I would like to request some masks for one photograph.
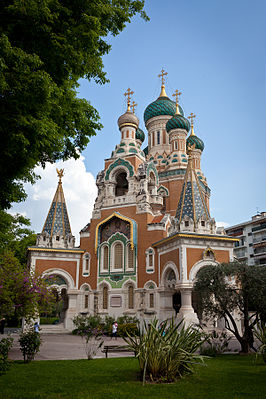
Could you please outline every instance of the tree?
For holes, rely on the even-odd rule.
[[[111,47],[107,40],[109,35],[117,36],[138,12],[144,19],[148,19],[143,9],[144,0],[12,0],[2,0],[0,7],[0,93],[0,104],[1,120],[0,124],[1,144],[0,169],[1,176],[0,191],[0,209],[10,208],[11,203],[23,200],[26,196],[22,184],[27,181],[33,182],[36,178],[32,169],[38,164],[44,166],[46,162],[54,162],[59,159],[79,158],[79,154],[86,146],[89,140],[102,126],[99,122],[99,114],[88,101],[75,97],[79,78],[93,79],[96,83],[105,84],[108,80],[103,69],[102,57],[110,51]]]
[[[25,317],[27,320],[35,317],[37,312],[40,313],[50,307],[53,301],[53,294],[51,290],[49,290],[44,278],[40,276],[32,275],[29,270],[22,267],[11,251],[6,251],[0,255],[0,317],[10,317],[14,315],[18,317]]]
[[[30,228],[30,220],[19,214],[12,215],[4,211],[0,211],[0,253],[2,253],[7,249],[11,250],[22,266],[25,267],[27,262],[27,248],[32,245],[35,245],[36,241],[36,235]]]
[[[215,266],[206,266],[199,270],[196,277],[196,281],[194,288],[198,296],[199,306],[204,315],[207,319],[212,318],[224,318],[226,329],[233,333],[240,344],[242,353],[248,353],[253,335],[252,331],[254,327],[259,320],[266,321],[266,268],[262,266],[249,266],[239,262],[234,262],[230,263]],[[243,332],[239,329],[233,316],[233,312],[238,313],[243,321]]]

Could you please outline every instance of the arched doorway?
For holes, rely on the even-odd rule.
[[[176,316],[179,311],[181,307],[181,293],[179,292],[175,292],[172,297],[173,310],[174,309],[175,311]]]
[[[46,312],[44,311],[40,316],[40,324],[44,325],[45,324],[55,325],[57,324],[64,323],[65,318],[68,307],[68,298],[67,291],[68,287],[67,282],[62,276],[58,275],[53,275],[53,278],[47,278],[46,281],[53,293],[53,303],[51,309]]]

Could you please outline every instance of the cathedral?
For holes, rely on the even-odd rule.
[[[96,314],[103,317],[107,315],[116,317],[124,315],[134,316],[148,322],[156,316],[160,321],[174,317],[178,320],[183,319],[187,324],[199,322],[196,299],[193,293],[193,282],[199,269],[205,266],[233,260],[233,247],[236,239],[225,235],[224,229],[216,227],[215,220],[211,217],[209,209],[210,189],[201,168],[201,158],[205,143],[194,133],[194,113],[186,117],[179,103],[180,92],[173,93],[174,101],[167,96],[165,89],[165,73],[163,69],[159,76],[162,82],[159,97],[145,108],[144,117],[148,138],[148,146],[142,149],[146,134],[139,128],[139,121],[135,113],[135,103],[132,99],[132,92],[129,88],[125,94],[127,98],[127,111],[117,119],[121,138],[109,158],[104,160],[104,169],[98,173],[96,181],[98,192],[91,219],[80,232],[80,246],[75,248],[75,240],[72,234],[62,183],[63,170],[58,170],[59,182],[41,233],[37,237],[36,245],[29,248],[29,263],[31,270],[48,277],[52,274],[55,278],[54,286],[65,300],[61,323],[70,331],[73,327],[72,318],[78,314]]]

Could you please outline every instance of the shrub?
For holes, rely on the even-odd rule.
[[[206,334],[206,338],[205,342],[201,345],[200,349],[200,353],[201,355],[210,356],[215,356],[223,353],[228,349],[229,343],[232,337],[228,335],[225,331],[219,332],[213,330],[210,334]]]
[[[20,345],[20,349],[23,355],[24,362],[29,362],[33,360],[35,356],[39,351],[40,345],[41,345],[41,341],[40,334],[32,329],[29,330],[21,334],[20,335],[19,341]]]
[[[151,381],[164,382],[172,382],[188,373],[192,373],[194,368],[194,364],[203,363],[202,356],[195,355],[195,351],[199,348],[205,338],[201,332],[191,327],[186,328],[182,326],[182,322],[176,325],[173,319],[169,324],[165,321],[159,325],[158,320],[155,319],[151,324],[144,323],[144,327],[140,333],[139,337],[136,335],[124,338],[132,351],[134,351],[138,360],[143,379],[143,385],[148,377]]]
[[[102,335],[106,335],[111,336],[112,334],[112,326],[116,319],[110,316],[106,316],[103,320],[100,316],[86,315],[79,315],[73,318],[73,322],[76,328],[71,332],[75,335],[87,335],[86,331],[97,329]],[[118,326],[118,336],[123,337],[129,335],[138,333],[138,319],[132,317],[126,316],[117,318]]]
[[[8,370],[10,366],[10,363],[8,359],[8,354],[13,344],[13,338],[7,337],[9,338],[2,338],[0,341],[0,375],[5,374]]]
[[[121,337],[126,337],[127,335],[131,336],[134,335],[138,335],[138,324],[136,323],[132,323],[132,322],[130,323],[118,324],[118,333],[117,335]]]
[[[40,317],[40,324],[47,324],[51,325],[54,324],[58,324],[59,322],[59,318],[57,317]]]
[[[102,325],[102,321],[100,316],[86,315],[78,315],[73,318],[73,322],[76,328],[74,329],[73,333],[76,334],[82,335],[86,330],[93,329],[97,328]]]
[[[258,324],[254,330],[254,334],[257,339],[258,339],[259,343],[257,354],[262,354],[263,360],[265,364],[266,362],[266,326],[262,323],[260,324]]]

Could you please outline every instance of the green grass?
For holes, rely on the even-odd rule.
[[[206,360],[206,366],[198,366],[195,374],[184,378],[173,384],[147,384],[143,387],[139,380],[138,363],[135,358],[120,358],[91,360],[55,361],[35,361],[29,364],[24,364],[20,362],[14,362],[9,372],[5,375],[0,377],[0,399],[7,399],[113,399],[143,399],[148,398],[157,399],[199,399],[244,399],[249,398],[256,399],[265,398],[266,386],[266,367],[260,359],[254,364],[254,357],[248,356],[228,355]]]

